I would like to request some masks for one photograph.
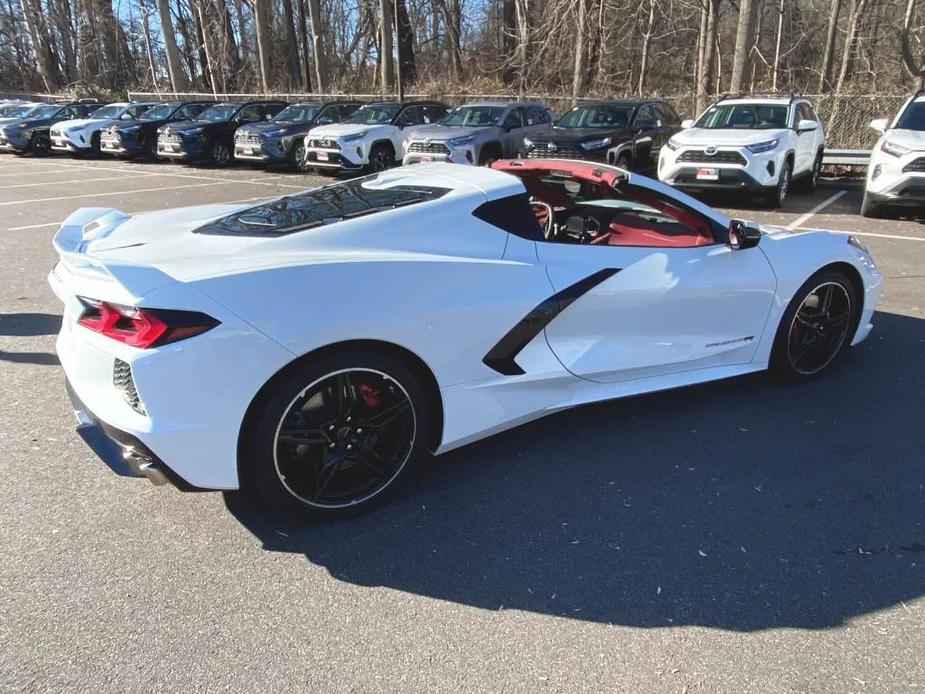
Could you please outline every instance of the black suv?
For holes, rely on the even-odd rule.
[[[236,159],[251,161],[266,164],[287,164],[304,170],[304,138],[310,129],[316,126],[340,122],[359,108],[363,103],[355,101],[311,101],[293,104],[282,110],[271,121],[254,123],[242,126],[236,130],[234,155]]]
[[[115,123],[101,130],[100,149],[102,153],[124,158],[132,158],[142,155],[153,161],[157,158],[157,145],[158,129],[166,123],[191,120],[215,102],[206,101],[172,101],[161,103],[149,109],[136,120],[126,123]]]
[[[575,106],[552,125],[528,136],[524,141],[528,158],[554,158],[592,160],[627,168],[642,169],[654,168],[660,148],[672,135],[680,130],[680,116],[663,101],[626,99],[584,103]]]
[[[269,120],[288,105],[281,101],[260,101],[224,102],[214,104],[190,120],[167,124],[158,129],[157,153],[159,157],[188,162],[205,161],[220,166],[228,165],[233,159],[233,142],[235,129],[245,124]]]
[[[5,124],[0,130],[0,151],[8,151],[20,153],[46,154],[50,152],[51,144],[49,132],[52,125],[61,121],[86,118],[102,105],[98,101],[81,101],[58,104],[39,104],[29,111],[22,119]]]

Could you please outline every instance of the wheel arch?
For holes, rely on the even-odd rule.
[[[400,361],[419,379],[433,408],[433,429],[430,433],[429,449],[434,452],[442,442],[444,423],[444,407],[438,383],[432,371],[422,358],[407,348],[391,342],[372,339],[358,339],[332,343],[315,349],[294,359],[273,374],[253,397],[246,410],[239,431],[237,445],[237,456],[238,476],[241,481],[247,473],[242,464],[242,453],[252,433],[256,412],[269,395],[275,385],[292,371],[307,362],[328,356],[347,349],[367,350],[382,355],[387,355]]]
[[[369,148],[370,154],[373,150],[373,149],[381,145],[386,147],[393,152],[393,159],[399,150],[397,150],[394,143],[390,139],[386,138],[378,138],[372,142]]]
[[[863,309],[863,305],[865,294],[865,289],[862,277],[858,269],[850,263],[845,261],[837,261],[822,265],[809,274],[806,278],[800,285],[801,287],[813,277],[823,272],[830,271],[838,272],[846,276],[849,280],[855,293],[855,296],[859,303],[859,307],[852,319],[853,323],[848,334],[853,338],[857,330]],[[789,301],[793,301],[794,297],[791,297]],[[781,314],[781,321],[783,318],[783,311]]]

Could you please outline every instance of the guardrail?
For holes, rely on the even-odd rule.
[[[845,149],[824,149],[822,166],[848,166],[867,167],[869,163],[871,154],[869,150]]]

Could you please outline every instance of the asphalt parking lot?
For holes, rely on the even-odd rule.
[[[41,159],[0,156],[0,561],[0,690],[108,692],[277,691],[358,692],[911,692],[925,689],[925,433],[925,226],[916,219],[865,220],[859,216],[860,188],[849,181],[827,180],[813,196],[792,196],[783,211],[769,212],[743,199],[735,214],[777,224],[853,231],[870,248],[887,279],[873,334],[825,378],[804,386],[781,386],[760,375],[565,412],[437,458],[399,499],[374,514],[340,523],[298,526],[259,515],[234,495],[184,493],[114,476],[77,439],[53,347],[61,309],[44,278],[55,260],[50,241],[58,223],[80,206],[114,206],[131,211],[267,197],[314,185],[324,179],[238,167],[226,170],[51,157]]]

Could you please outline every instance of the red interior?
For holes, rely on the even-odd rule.
[[[713,243],[712,230],[709,221],[697,213],[675,204],[669,199],[647,189],[621,182],[621,175],[593,163],[547,160],[501,160],[491,164],[492,168],[518,176],[532,199],[547,203],[558,211],[579,212],[595,217],[606,231],[592,241],[593,244],[606,245],[660,247],[694,247]],[[674,219],[676,223],[659,222],[641,217],[633,211],[576,205],[560,190],[545,183],[540,177],[549,175],[551,171],[564,172],[582,184],[581,196],[586,200],[622,199],[636,202],[654,209]],[[545,224],[548,214],[542,206],[534,206],[534,211],[541,226]],[[613,185],[619,182],[618,189]]]

